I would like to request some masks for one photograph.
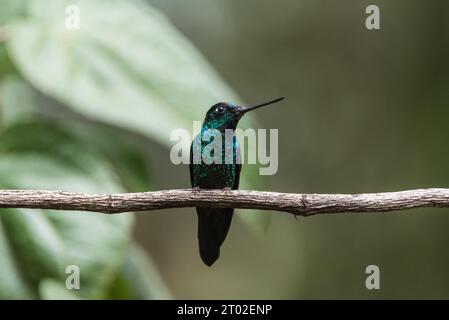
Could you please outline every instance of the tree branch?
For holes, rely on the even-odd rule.
[[[291,213],[296,215],[307,216],[323,213],[366,212],[382,212],[415,208],[432,207],[449,207],[449,189],[430,188],[396,192],[353,194],[302,194],[236,190],[231,191],[215,190],[206,190],[194,191],[190,189],[180,189],[149,192],[113,194],[91,194],[56,191],[34,190],[0,190],[0,208],[29,208],[89,211],[107,213],[116,213],[186,207],[229,207],[247,209],[256,209],[278,211]]]

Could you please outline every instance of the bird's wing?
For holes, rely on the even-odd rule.
[[[193,140],[190,147],[190,157],[189,166],[190,176],[191,186],[194,187],[198,186],[198,184],[195,178],[195,173],[194,175],[195,168],[193,162],[193,145],[195,140]]]

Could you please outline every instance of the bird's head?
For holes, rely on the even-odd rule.
[[[216,104],[211,107],[208,111],[205,118],[204,124],[210,129],[216,129],[220,130],[229,129],[235,129],[237,125],[239,120],[243,117],[243,115],[252,110],[275,103],[280,101],[284,99],[283,97],[274,100],[253,106],[241,106],[233,104],[222,102]]]

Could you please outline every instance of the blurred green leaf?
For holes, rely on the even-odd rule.
[[[72,162],[72,155],[67,153],[65,146],[68,140],[76,139],[88,151],[95,153],[101,153],[114,168],[122,183],[128,191],[147,191],[150,187],[150,176],[147,161],[143,153],[136,147],[131,145],[126,137],[109,127],[77,121],[67,121],[62,129],[52,124],[58,119],[45,119],[46,114],[37,114],[39,106],[39,94],[28,84],[16,76],[10,76],[5,79],[0,87],[0,127],[13,126],[3,138],[4,142],[2,147],[18,150],[27,151],[43,148],[50,153],[56,152],[59,156],[63,156],[65,161]],[[23,138],[18,141],[8,138],[8,135],[16,136],[30,134],[28,139]],[[56,135],[48,137],[47,130],[55,131]]]
[[[122,185],[125,186],[126,190],[132,192],[141,192],[151,190],[150,172],[148,165],[148,161],[145,157],[144,152],[140,150],[141,146],[133,145],[128,141],[130,137],[125,137],[119,132],[113,129],[113,128],[83,123],[72,123],[65,127],[69,131],[79,139],[81,140],[84,145],[88,145],[102,153],[114,168],[121,181]]]
[[[0,262],[0,298],[19,299],[29,299],[36,297],[31,287],[26,282],[21,273],[20,265],[13,259],[14,253],[10,243],[6,235],[6,231],[0,218],[0,255],[2,258]]]
[[[0,27],[4,26],[6,24],[19,18],[24,16],[26,12],[27,8],[27,1],[29,0],[2,0],[1,2],[0,19]]]
[[[5,127],[17,121],[22,121],[31,118],[36,108],[36,94],[29,85],[17,76],[8,76],[1,82],[0,91],[0,127]]]
[[[123,275],[131,291],[134,298],[139,299],[167,299],[171,298],[171,295],[160,275],[154,263],[136,243],[131,243],[128,249],[123,269]]]
[[[77,300],[81,299],[74,293],[77,291],[69,290],[60,282],[50,279],[44,279],[39,286],[39,291],[41,299],[50,300]]]
[[[131,189],[148,188],[149,180],[143,157],[138,151],[127,145],[123,138],[113,130],[80,123],[70,123],[62,128],[34,113],[34,89],[16,77],[10,77],[2,84],[2,112],[13,116],[6,117],[0,143],[0,188],[37,188],[75,190],[85,192],[115,192],[120,190],[119,181]],[[47,299],[62,298],[73,298],[64,285],[65,267],[70,264],[79,265],[81,272],[81,291],[76,291],[77,296],[102,298],[112,295],[107,292],[114,289],[116,297],[126,298],[126,294],[117,290],[117,279],[121,278],[124,251],[130,234],[131,215],[110,216],[88,213],[66,213],[43,210],[11,210],[0,215],[0,252],[4,258],[0,263],[0,284],[0,294],[7,298],[43,298]],[[126,166],[135,170],[123,170]],[[44,278],[49,278],[43,283],[39,282]],[[29,269],[23,266],[34,266]]]
[[[222,99],[238,100],[234,92],[222,81],[196,49],[157,11],[137,1],[110,0],[88,1],[77,1],[81,16],[80,29],[66,30],[64,8],[72,1],[30,1],[29,17],[10,26],[9,30],[11,38],[7,45],[12,58],[25,78],[44,93],[56,98],[75,110],[90,118],[126,128],[157,140],[165,145],[169,144],[169,136],[172,130],[178,128],[192,129],[192,120],[201,120],[208,106]]]
[[[7,245],[6,253],[0,261],[0,267],[15,265],[19,267],[21,279],[19,283],[26,283],[33,294],[37,294],[37,288],[41,279],[51,278],[64,283],[66,266],[74,264],[80,267],[82,278],[80,295],[86,297],[98,297],[106,290],[120,269],[130,234],[132,216],[128,214],[124,215],[107,216],[91,213],[50,211],[46,210],[11,210],[3,210],[0,217]],[[117,192],[123,190],[107,161],[103,161],[100,155],[91,151],[87,154],[72,136],[61,134],[61,130],[47,125],[35,124],[29,123],[11,127],[4,131],[0,143],[0,187],[18,189],[22,188],[57,189],[85,192]],[[9,299],[9,293],[0,281],[0,294]]]
[[[66,266],[74,264],[80,267],[82,280],[80,295],[88,297],[100,296],[108,287],[120,269],[124,253],[130,234],[132,215],[108,216],[89,213],[66,213],[47,210],[24,210],[12,209],[3,211],[0,215],[0,220],[5,232],[2,260],[9,261],[9,266],[13,263],[20,271],[18,284],[26,284],[27,292],[22,293],[23,297],[37,297],[40,279],[49,278],[64,283]],[[0,147],[0,187],[18,189],[31,188],[88,192],[115,192],[123,190],[120,186],[119,180],[106,160],[97,152],[82,145],[77,139],[58,127],[47,122],[30,119],[20,122],[12,122],[1,132]],[[21,99],[13,99],[16,93],[18,98],[24,97],[29,90],[19,82],[13,82],[3,88],[4,96],[12,98],[3,100],[4,111],[29,105],[29,101]],[[0,282],[0,294],[9,299],[10,292]]]
[[[11,74],[15,72],[15,69],[13,64],[8,55],[6,45],[5,43],[0,42],[0,81],[4,78]]]

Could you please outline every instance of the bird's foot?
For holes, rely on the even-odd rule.
[[[293,215],[296,220],[298,220],[298,217],[302,216],[301,215],[301,214],[294,212],[292,212]]]
[[[195,193],[199,193],[201,189],[199,188],[201,187],[195,186],[192,188],[192,192]]]
[[[231,191],[232,190],[231,187],[224,187],[223,190],[226,194],[227,193]]]

